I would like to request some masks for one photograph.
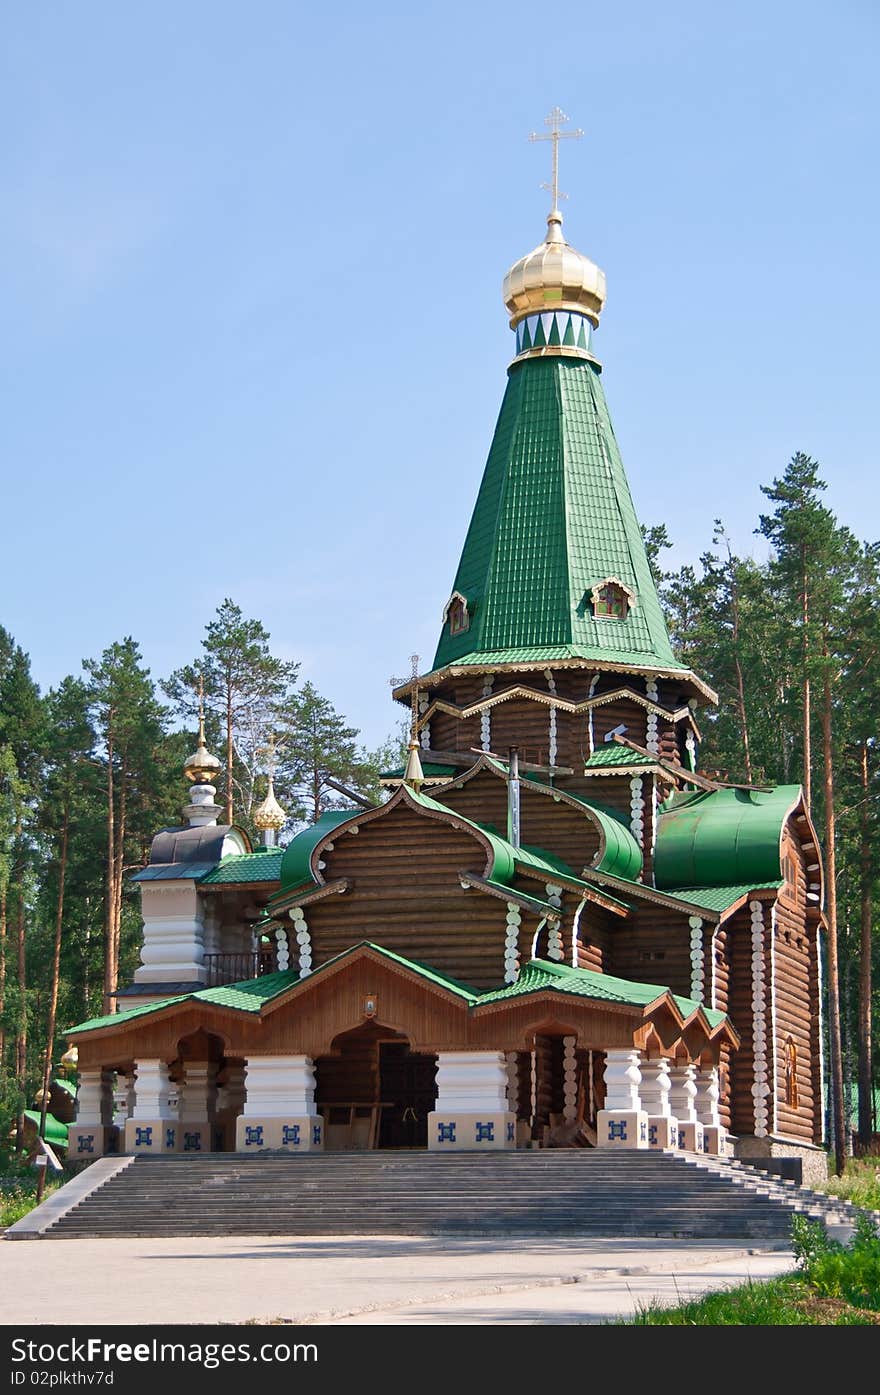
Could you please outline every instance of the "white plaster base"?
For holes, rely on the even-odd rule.
[[[704,1127],[700,1122],[686,1121],[679,1121],[678,1128],[679,1147],[686,1151],[701,1153],[704,1151]]]
[[[181,1138],[181,1126],[178,1120],[166,1118],[130,1119],[125,1122],[125,1153],[157,1155],[182,1151],[178,1145]]]
[[[678,1133],[677,1120],[669,1115],[652,1115],[648,1114],[648,1146],[652,1149],[673,1149],[678,1147]]]
[[[120,1130],[117,1126],[81,1123],[69,1126],[67,1158],[68,1162],[90,1161],[100,1156],[119,1154]]]
[[[463,1112],[459,1110],[433,1111],[428,1114],[428,1151],[462,1151],[513,1150],[516,1146],[516,1119],[513,1112]]]
[[[180,1120],[177,1125],[178,1131],[178,1151],[185,1153],[203,1153],[212,1151],[215,1126],[210,1120]]]
[[[725,1128],[715,1125],[703,1125],[703,1151],[708,1154],[720,1156],[728,1156],[726,1145],[727,1133]]]
[[[236,1151],[252,1153],[268,1150],[296,1153],[323,1151],[324,1143],[324,1121],[321,1115],[312,1114],[286,1117],[273,1116],[253,1117],[249,1116],[239,1117],[236,1123]]]
[[[645,1149],[649,1148],[648,1133],[648,1114],[644,1111],[603,1110],[598,1111],[597,1122],[597,1147],[632,1149]]]

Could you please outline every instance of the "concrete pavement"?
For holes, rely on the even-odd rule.
[[[352,1324],[577,1324],[624,1320],[655,1298],[668,1303],[747,1280],[775,1277],[794,1266],[790,1250],[721,1244],[634,1240],[530,1239],[335,1236],[280,1239],[276,1237],[39,1240],[28,1243],[0,1243],[0,1322],[6,1324],[236,1323],[245,1321]]]

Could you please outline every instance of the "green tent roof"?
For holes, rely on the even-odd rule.
[[[685,671],[673,655],[596,366],[588,361],[556,356],[526,360],[513,366],[453,588],[468,600],[470,628],[453,636],[445,625],[435,657],[434,670],[452,663],[516,662],[568,657]],[[587,592],[596,584],[614,576],[636,594],[626,619],[595,619]]]
[[[61,1122],[51,1113],[47,1112],[46,1118],[45,1139],[53,1148],[66,1148],[68,1144],[68,1125]],[[23,1110],[24,1117],[35,1126],[38,1134],[40,1126],[41,1110]]]
[[[678,888],[715,888],[746,885],[750,888],[778,885],[781,875],[780,847],[784,822],[801,795],[800,785],[786,785],[763,791],[727,788],[675,796],[661,810],[655,858],[655,881],[658,888],[678,892]]]

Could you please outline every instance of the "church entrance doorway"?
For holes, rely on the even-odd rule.
[[[359,1150],[427,1148],[427,1115],[436,1102],[436,1057],[411,1052],[407,1037],[372,1021],[334,1038],[330,1055],[319,1057],[315,1063],[316,1107],[325,1119],[325,1146],[327,1150]]]

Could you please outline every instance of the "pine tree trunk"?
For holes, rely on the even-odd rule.
[[[113,771],[114,744],[112,722],[108,733],[107,776],[107,866],[105,914],[103,1012],[106,1016],[113,1011],[115,982],[113,955],[114,937],[113,909],[115,905],[115,795]]]
[[[812,781],[811,776],[812,758],[811,735],[811,688],[808,665],[809,657],[809,596],[806,572],[806,548],[802,546],[801,554],[802,570],[802,613],[803,633],[802,644],[803,676],[803,783],[806,808],[809,813],[811,806],[811,793]]]
[[[114,993],[118,989],[123,889],[124,851],[127,823],[127,796],[128,788],[125,776],[127,765],[127,752],[122,752],[120,760],[121,779],[118,785],[118,806],[115,823],[114,870],[113,936],[112,947],[112,981],[111,990],[114,994],[111,1012],[117,1011],[117,1000]]]
[[[827,952],[828,980],[827,988],[830,1035],[830,1058],[833,1132],[836,1174],[841,1175],[844,1169],[846,1153],[839,977],[836,870],[836,813],[835,809],[832,731],[832,683],[826,666],[824,681],[822,720],[824,779],[826,883]]]
[[[740,622],[739,613],[739,596],[734,563],[728,546],[729,570],[730,574],[734,656],[737,687],[737,701],[744,757],[745,777],[748,783],[752,783],[752,772],[748,726],[742,668],[739,653]]]
[[[48,1109],[57,1014],[65,884],[68,849],[69,819],[69,802],[65,800],[61,840],[58,893],[56,907],[56,917],[51,987],[46,1039],[46,1045],[39,1136],[45,1138],[46,1120]],[[45,1181],[45,1169],[41,1169],[40,1182]]]
[[[858,1056],[858,1136],[860,1144],[866,1147],[871,1143],[873,1129],[872,1086],[872,1015],[871,1011],[872,975],[873,884],[872,847],[870,835],[868,741],[863,739],[860,750],[860,779],[862,794],[860,825],[860,890],[861,896],[859,976]]]
[[[24,1142],[24,1117],[23,1112],[27,1083],[27,1032],[25,907],[23,891],[19,890],[18,896],[16,937],[17,945],[17,968],[19,1003],[15,1050],[15,1077],[21,1100],[16,1123],[17,1147],[22,1149]]]
[[[232,825],[234,812],[233,803],[233,693],[231,683],[227,683],[226,701],[226,799],[225,820],[228,825]]]
[[[0,893],[0,1077],[5,1072],[6,1038],[4,1023],[7,957],[7,892],[5,888]]]

